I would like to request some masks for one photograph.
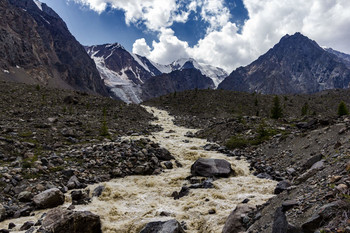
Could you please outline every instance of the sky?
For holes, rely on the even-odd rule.
[[[68,28],[78,41],[84,45],[90,45],[119,42],[129,51],[146,57],[161,64],[168,64],[177,59],[191,57],[200,62],[220,67],[230,72],[237,67],[247,65],[266,52],[285,35],[300,32],[311,39],[315,40],[319,45],[329,47],[350,54],[350,0],[220,0],[41,0],[56,11],[67,24]]]

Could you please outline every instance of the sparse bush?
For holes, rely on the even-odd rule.
[[[344,103],[342,100],[338,106],[338,116],[342,116],[350,114],[349,113],[345,103]]]
[[[109,135],[107,123],[106,117],[107,119],[107,112],[105,106],[103,109],[103,119],[101,123],[100,134],[102,136],[107,136]]]
[[[305,103],[301,109],[301,116],[303,116],[307,115],[309,107],[308,103]]]
[[[279,96],[275,96],[273,102],[273,106],[271,110],[271,118],[276,119],[277,119],[281,118],[283,114],[282,113],[282,107],[280,105],[280,101],[278,97]]]
[[[226,143],[226,147],[229,149],[243,148],[249,145],[249,141],[246,139],[240,136],[232,136]]]

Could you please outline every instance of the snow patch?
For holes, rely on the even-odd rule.
[[[9,70],[3,70],[4,73],[10,73]]]
[[[50,22],[44,18],[44,17],[40,15],[41,18],[48,24],[50,24]]]
[[[39,0],[34,0],[34,2],[41,11],[43,10],[42,7],[42,2],[38,1]]]

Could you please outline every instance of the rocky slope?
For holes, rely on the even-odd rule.
[[[153,77],[146,81],[141,87],[142,91],[142,99],[145,100],[163,95],[170,93],[174,93],[173,96],[177,92],[194,89],[210,89],[214,88],[214,84],[212,80],[208,77],[201,74],[201,72],[196,69],[191,68],[185,69],[177,71],[174,71],[168,74],[165,74]]]
[[[335,55],[340,59],[341,59],[341,61],[345,63],[350,70],[350,55],[348,54],[343,53],[338,51],[331,48],[325,48],[326,51]]]
[[[315,42],[299,33],[292,35],[286,35],[270,50],[248,66],[239,68],[234,71],[219,85],[219,89],[233,90],[251,92],[257,92],[267,94],[309,93],[317,92],[328,89],[341,88],[348,88],[350,80],[350,71],[343,62],[339,60],[337,56],[324,50]]]
[[[94,63],[86,53],[84,49],[71,34],[62,19],[50,8],[46,4],[31,0],[5,0],[0,2],[0,65],[1,69],[0,76],[0,80],[17,81],[32,84],[37,83],[54,87],[66,88],[86,91],[103,95],[108,95],[108,91],[105,87],[101,79]]]

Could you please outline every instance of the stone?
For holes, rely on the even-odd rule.
[[[189,131],[185,133],[187,134],[183,135],[186,137],[193,138],[195,136],[193,132]]]
[[[44,219],[43,219],[41,228],[39,229],[43,232],[48,231],[46,232],[65,233],[83,233],[81,232],[88,233],[102,233],[101,226],[100,217],[88,211],[76,211],[68,210],[60,208],[56,208],[49,211]]]
[[[173,169],[173,165],[171,161],[166,161],[165,163],[164,161],[164,166],[168,169]]]
[[[56,207],[64,203],[64,195],[60,190],[56,188],[52,188],[44,191],[34,196],[33,201],[36,206],[40,209],[51,208]]]
[[[183,187],[182,187],[179,193],[175,191],[172,195],[174,198],[176,200],[188,195],[189,193],[189,188],[185,186]]]
[[[277,185],[274,191],[274,194],[279,194],[283,192],[283,191],[289,189],[287,188],[291,186],[291,185],[290,181],[286,180],[282,180],[284,181],[280,181]]]
[[[321,159],[321,161],[317,162],[311,166],[311,168],[309,169],[297,178],[295,182],[297,183],[295,184],[299,184],[303,182],[304,182],[314,175],[320,170],[324,167],[324,163]]]
[[[259,178],[264,179],[268,179],[272,180],[273,179],[272,176],[266,173],[260,173],[256,176]]]
[[[20,228],[21,231],[23,231],[27,230],[33,226],[34,226],[35,223],[32,221],[28,221],[24,223]]]
[[[74,189],[85,188],[86,186],[81,183],[75,175],[71,177],[67,183],[67,187],[69,190]]]
[[[155,222],[151,222],[147,224],[146,225],[140,232],[141,233],[185,233],[185,232],[178,221],[174,219],[172,219],[167,221],[161,222],[162,221]]]
[[[17,224],[15,224],[11,222],[10,224],[9,222],[8,229],[12,229],[17,226],[15,225]]]
[[[322,160],[323,157],[322,154],[317,154],[319,155],[316,155],[307,160],[307,162],[302,166],[306,169],[312,168],[310,167],[319,161]]]
[[[235,209],[231,212],[227,219],[223,228],[222,233],[234,233],[245,232],[246,230],[244,226],[244,224],[242,220],[244,216],[246,216],[250,213],[254,212],[256,209],[253,205],[245,204],[238,204]]]
[[[330,183],[334,183],[338,181],[343,177],[341,176],[333,176],[329,179]]]
[[[282,204],[282,211],[285,212],[293,208],[293,207],[298,205],[298,201],[294,200],[286,200],[288,201],[284,201]]]
[[[348,191],[348,186],[345,184],[340,184],[336,186],[336,188],[339,192],[344,193],[346,193],[347,189]]]
[[[209,159],[199,158],[191,167],[191,174],[195,176],[214,177],[227,177],[234,173],[234,172],[231,167],[231,165],[228,161],[220,159]]]
[[[88,204],[90,202],[89,193],[89,192],[85,190],[86,191],[76,190],[71,192],[71,196],[73,205],[77,205]]]
[[[272,229],[272,233],[302,233],[304,232],[300,229],[293,226],[288,223],[285,213],[282,209],[283,209],[283,207],[279,207],[275,212],[274,219],[274,221]]]
[[[24,192],[19,193],[17,198],[18,198],[19,201],[23,202],[27,202],[31,201],[32,197],[32,193],[27,191],[22,191]]]
[[[93,191],[92,195],[93,197],[97,197],[101,196],[101,195],[105,188],[103,185],[99,185],[101,186],[97,186]]]

